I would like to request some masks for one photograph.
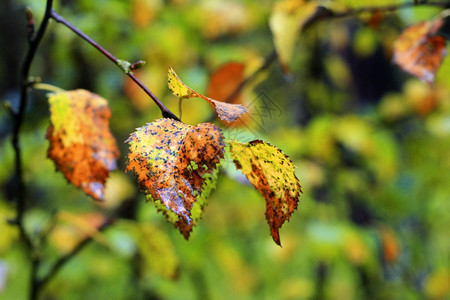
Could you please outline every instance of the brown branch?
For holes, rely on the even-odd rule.
[[[118,59],[112,54],[100,45],[87,35],[77,28],[72,24],[54,11],[53,9],[50,14],[51,14],[51,18],[55,20],[55,21],[64,25],[84,40],[90,44],[98,50],[110,60],[120,67],[148,96],[153,100],[162,112],[163,117],[170,118],[174,119],[179,121],[179,118],[168,109],[132,72],[130,67],[131,65],[130,63]]]

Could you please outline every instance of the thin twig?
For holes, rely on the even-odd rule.
[[[40,258],[30,237],[26,231],[23,222],[23,217],[26,210],[26,187],[23,176],[23,171],[22,154],[20,142],[20,131],[22,127],[28,100],[28,92],[30,87],[29,78],[30,67],[37,51],[39,45],[43,37],[48,25],[50,17],[50,13],[53,4],[53,0],[47,0],[44,16],[40,24],[38,31],[34,35],[34,24],[33,17],[30,10],[27,10],[27,25],[29,28],[28,33],[29,46],[21,70],[21,83],[20,98],[18,108],[14,113],[14,126],[12,134],[12,144],[15,155],[15,179],[17,180],[16,193],[17,200],[16,211],[16,218],[15,222],[19,229],[21,239],[25,244],[27,252],[31,259],[30,289],[29,296],[32,300],[37,298],[37,284],[36,286],[37,273],[40,263]]]
[[[37,281],[37,285],[38,293],[41,292],[50,281],[50,280],[54,278],[66,263],[70,261],[74,257],[82,250],[93,241],[93,236],[91,235],[81,241],[68,253],[58,259],[53,265],[46,275],[41,279]],[[99,233],[107,228],[114,222],[115,218],[107,218],[103,223],[98,229]]]
[[[162,112],[163,117],[170,118],[174,119],[179,121],[179,118],[168,109],[130,70],[125,70],[121,64],[122,61],[118,59],[112,54],[93,40],[93,39],[88,36],[76,27],[53,10],[51,12],[51,16],[55,21],[64,25],[72,31],[90,44],[98,50],[109,59],[124,70],[127,75],[153,100]]]
[[[332,19],[351,17],[359,15],[365,13],[377,13],[375,12],[387,13],[394,12],[398,10],[422,6],[420,7],[426,6],[446,8],[450,8],[450,1],[425,1],[418,1],[417,3],[411,2],[397,4],[377,6],[367,6],[353,9],[351,8],[347,10],[340,12],[335,12],[324,7],[319,7],[315,14],[313,14],[310,18],[306,20],[302,27],[304,29],[311,26],[314,23],[318,21]]]
[[[404,9],[413,7],[424,6],[440,7],[445,8],[450,8],[450,1],[418,1],[417,3],[411,2],[393,5],[377,6],[369,6],[356,9],[349,9],[342,12],[336,13],[325,8],[319,9],[317,13],[311,16],[303,25],[303,29],[310,26],[317,21],[338,18],[350,17],[365,13],[384,12],[392,12],[400,9]],[[270,53],[265,59],[263,64],[249,76],[243,79],[239,85],[225,98],[224,102],[230,102],[240,94],[245,86],[251,83],[257,76],[261,72],[269,68],[271,64],[277,60],[277,54],[275,49],[270,52]]]
[[[42,291],[45,287],[59,272],[65,265],[88,245],[94,240],[94,235],[89,235],[78,243],[70,252],[60,257],[50,268],[46,275],[37,281],[37,285],[38,293]],[[116,209],[114,213],[107,217],[99,227],[97,231],[101,232],[105,230],[110,226],[121,216],[128,210],[134,199],[130,199],[125,201]]]
[[[30,68],[40,42],[46,30],[50,17],[50,12],[53,0],[48,0],[44,17],[36,34],[34,37],[30,38],[28,50],[21,70],[21,89],[19,105],[17,112],[14,112],[14,116],[15,122],[12,134],[12,143],[15,154],[15,175],[18,182],[17,187],[17,217],[16,221],[19,228],[22,240],[24,241],[28,249],[32,249],[33,247],[30,239],[24,230],[23,221],[23,215],[26,209],[26,198],[25,185],[23,177],[23,169],[20,142],[20,131],[23,124],[23,121],[28,100],[29,82],[29,74]]]
[[[450,6],[450,1],[418,1],[416,5],[414,2],[409,2],[400,4],[396,4],[383,6],[371,6],[363,7],[356,9],[351,9],[347,11],[340,13],[335,13],[330,17],[338,18],[351,16],[360,14],[364,13],[383,12],[392,12],[400,9],[404,9],[413,7],[426,6],[449,8]]]

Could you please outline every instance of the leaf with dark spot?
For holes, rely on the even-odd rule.
[[[262,194],[266,201],[266,218],[271,229],[271,233],[275,242],[280,245],[279,229],[290,216],[297,207],[300,194],[302,191],[294,170],[295,166],[288,156],[283,153],[280,149],[261,140],[255,140],[247,143],[243,143],[236,141],[229,141],[231,157],[235,164],[236,168],[241,170],[258,191]]]
[[[206,197],[214,186],[218,165],[224,156],[224,145],[222,131],[215,124],[203,123],[196,126],[192,126],[170,119],[160,119],[136,130],[126,141],[129,145],[128,163],[127,170],[135,172],[142,190],[146,191],[148,199],[154,201],[157,208],[165,214],[168,220],[174,223],[184,236],[188,238],[196,220],[200,218],[204,203]],[[194,204],[200,205],[199,210]]]
[[[435,75],[441,63],[447,52],[446,47],[446,43],[444,37],[437,35],[438,30],[443,26],[444,22],[441,18],[431,21],[423,22],[412,26],[406,29],[396,40],[393,47],[394,54],[393,61],[407,72],[430,84],[434,81]]]

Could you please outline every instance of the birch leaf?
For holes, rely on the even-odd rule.
[[[169,87],[173,94],[181,99],[186,98],[192,98],[197,97],[201,98],[205,100],[212,105],[220,119],[228,123],[234,122],[243,114],[247,112],[247,109],[243,106],[239,104],[232,104],[212,99],[194,91],[188,86],[182,82],[173,69],[169,66],[168,75],[168,83]]]
[[[139,128],[125,141],[129,144],[129,150],[127,171],[134,171],[142,190],[146,192],[148,199],[155,202],[158,209],[164,213],[169,221],[174,223],[184,236],[188,238],[193,226],[203,210],[204,200],[214,185],[214,181],[218,164],[224,156],[224,145],[222,131],[214,124],[204,123],[192,126],[170,119],[160,119]],[[201,205],[197,209],[194,204]]]
[[[288,72],[288,65],[294,52],[297,39],[305,23],[316,14],[319,8],[318,4],[314,1],[300,0],[286,0],[284,1],[276,2],[269,21],[270,28],[272,32],[275,46],[280,62],[283,68],[284,72]]]
[[[394,43],[393,50],[394,52],[393,61],[405,71],[428,83],[433,83],[437,71],[441,63],[447,52],[445,38],[436,34],[444,23],[443,19],[437,19],[431,21],[423,22],[412,26],[406,29],[397,39]]]
[[[63,173],[67,180],[75,186],[82,188],[85,193],[97,200],[104,200],[104,185],[110,171],[117,169],[116,161],[120,154],[116,142],[109,129],[109,121],[111,114],[106,100],[86,90],[76,90],[51,94],[49,98],[50,110],[50,124],[46,136],[49,141],[48,157],[55,162],[57,170]]]
[[[243,143],[236,141],[229,141],[231,157],[237,169],[240,169],[246,176],[250,182],[262,195],[266,201],[266,218],[271,230],[271,234],[275,242],[280,246],[279,230],[283,224],[290,216],[297,207],[299,197],[302,192],[301,187],[294,171],[295,166],[288,156],[283,153],[280,149],[261,140],[254,140],[247,143]]]

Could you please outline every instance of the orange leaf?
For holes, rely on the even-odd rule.
[[[262,194],[266,201],[266,218],[271,229],[271,233],[275,242],[280,245],[279,229],[290,216],[297,207],[299,197],[302,192],[301,187],[294,171],[295,166],[288,156],[283,153],[280,149],[261,140],[255,140],[248,143],[241,143],[237,141],[229,141],[230,147],[230,153],[236,168],[241,170],[258,191]]]
[[[50,123],[46,136],[50,143],[47,155],[55,162],[57,170],[63,173],[67,180],[77,187],[81,187],[85,193],[97,200],[103,200],[104,185],[110,171],[116,169],[116,161],[120,154],[116,142],[109,129],[109,120],[111,114],[106,100],[85,90],[76,90],[72,91],[51,94],[49,98],[51,116]]]
[[[191,98],[198,97],[204,99],[214,107],[220,119],[228,123],[234,122],[243,114],[248,111],[245,107],[239,104],[231,104],[215,100],[198,93],[193,90],[185,84],[184,84],[171,67],[169,67],[168,74],[168,83],[169,87],[173,94],[181,99],[184,98]]]
[[[195,202],[202,206],[204,199],[212,188],[215,172],[220,161],[224,156],[224,145],[222,131],[215,125],[208,123],[202,123],[194,127],[171,119],[160,119],[137,129],[126,141],[130,145],[129,150],[127,171],[133,171],[137,176],[142,190],[146,191],[148,198],[154,201],[159,209],[163,211],[169,221],[173,222],[183,235],[188,238],[197,217],[192,214]]]
[[[387,263],[395,263],[398,259],[400,255],[400,247],[397,239],[393,231],[390,227],[386,226],[384,226],[380,228],[379,233],[383,248],[383,254],[384,258]]]
[[[149,25],[150,22],[156,17],[158,13],[161,8],[162,4],[160,1],[138,0],[133,0],[133,7],[132,5],[133,11],[133,20],[136,26],[143,28]]]
[[[245,65],[237,62],[228,62],[221,66],[211,75],[207,91],[208,97],[220,100],[221,101],[234,104],[243,104],[242,90],[235,93],[244,81],[244,75]],[[224,122],[226,126],[242,126],[247,123],[250,114],[245,114],[239,118],[239,122],[235,122],[231,124]]]
[[[207,92],[208,97],[214,98],[224,102],[241,104],[242,103],[240,94],[234,95],[235,97],[231,99],[228,99],[231,95],[239,86],[244,79],[244,75],[245,65],[241,63],[235,62],[228,62],[220,67],[211,75],[209,84]]]
[[[434,81],[435,75],[446,53],[445,40],[442,36],[436,35],[437,31],[441,28],[444,22],[441,18],[431,21],[423,22],[408,28],[401,34],[395,42],[393,48],[394,52],[393,61],[401,67],[402,69],[424,81],[430,83]]]

